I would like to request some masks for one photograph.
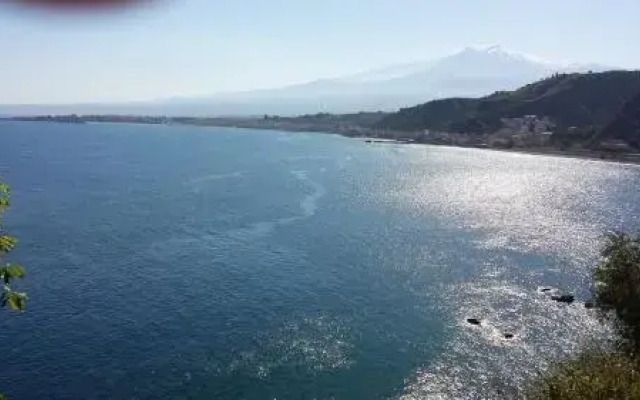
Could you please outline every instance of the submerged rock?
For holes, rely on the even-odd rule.
[[[509,333],[505,333],[504,336],[505,339],[512,339],[514,336],[514,334]]]
[[[481,321],[479,319],[475,318],[467,318],[467,320],[466,320],[469,324],[476,325],[481,325]]]
[[[575,298],[573,295],[567,294],[564,294],[560,295],[555,295],[551,296],[551,299],[555,301],[570,304],[574,302]]]

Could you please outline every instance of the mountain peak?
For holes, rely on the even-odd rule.
[[[506,53],[500,45],[492,45],[484,49],[485,52],[490,54],[501,53]]]
[[[494,45],[484,46],[469,46],[465,48],[461,51],[463,52],[476,53],[508,53],[501,45],[495,44]]]
[[[535,58],[515,52],[510,51],[499,45],[496,44],[488,46],[468,47],[457,53],[452,54],[452,56],[459,56],[457,55],[473,57],[487,57],[516,60],[523,60],[536,62]]]

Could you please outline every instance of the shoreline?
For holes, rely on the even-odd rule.
[[[449,144],[427,143],[376,136],[374,132],[370,131],[374,135],[367,135],[365,130],[362,135],[352,135],[346,132],[308,129],[282,126],[278,127],[266,126],[261,126],[254,124],[244,124],[240,121],[234,120],[235,124],[217,123],[213,119],[203,123],[193,123],[178,121],[167,123],[152,122],[141,120],[132,120],[124,121],[120,120],[102,121],[84,121],[80,124],[106,124],[149,125],[176,126],[187,126],[205,128],[218,128],[259,130],[279,132],[290,132],[339,135],[346,138],[358,140],[368,144],[386,144],[439,146],[455,148],[498,151],[510,153],[548,156],[553,157],[570,158],[631,165],[640,165],[640,153],[627,153],[601,152],[589,150],[569,150],[565,151],[549,148],[511,148],[464,146]],[[0,121],[19,122],[60,123],[78,125],[77,121],[36,120],[4,118]]]
[[[537,149],[518,148],[514,149],[496,148],[486,147],[484,148],[468,146],[444,145],[425,143],[408,143],[410,144],[449,147],[463,149],[471,149],[493,151],[515,154],[524,154],[528,155],[578,159],[602,162],[607,162],[637,166],[640,165],[640,154],[608,154],[603,158],[603,154],[589,151],[568,151]],[[408,144],[405,142],[395,142],[398,144]]]
[[[386,138],[375,136],[355,136],[338,132],[314,130],[303,130],[263,127],[250,127],[218,125],[205,125],[209,127],[240,129],[261,130],[278,132],[290,132],[338,135],[350,139],[358,140],[368,144],[389,144],[408,145],[427,146],[496,151],[510,153],[565,158],[569,158],[632,165],[640,165],[640,153],[607,153],[588,150],[574,150],[564,151],[555,149],[533,148],[511,148],[487,147],[465,146],[446,144],[428,143]],[[204,126],[202,125],[192,125],[195,126]]]
[[[555,157],[579,159],[603,162],[608,162],[631,165],[640,165],[640,154],[630,153],[615,155],[611,154],[607,154],[608,157],[603,157],[603,153],[587,152],[580,152],[576,151],[570,152],[564,152],[557,150],[551,150],[547,151],[541,150],[530,150],[524,149],[520,150],[498,149],[490,149],[487,150],[493,150],[516,153],[535,155],[539,155]]]

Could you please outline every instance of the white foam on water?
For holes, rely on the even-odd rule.
[[[229,179],[238,178],[242,177],[246,172],[242,171],[236,171],[236,172],[221,174],[212,174],[194,178],[186,182],[189,185],[196,185],[204,182],[221,180],[225,179]]]
[[[562,356],[571,354],[585,345],[597,343],[607,345],[614,336],[612,328],[598,321],[594,310],[589,310],[579,301],[569,305],[555,302],[538,288],[522,286],[490,276],[483,280],[453,285],[442,290],[447,294],[442,301],[447,304],[454,304],[454,323],[459,326],[448,346],[433,364],[417,369],[406,382],[404,393],[399,397],[403,400],[426,399],[463,399],[496,398],[498,390],[506,388],[517,389],[528,376],[547,367],[549,362]],[[478,318],[482,323],[478,326],[467,323],[466,318]],[[514,335],[511,339],[504,338],[506,333]]]
[[[311,193],[307,194],[300,203],[300,206],[303,212],[303,218],[308,218],[315,215],[319,199],[323,197],[326,193],[326,189],[318,183],[309,179],[306,171],[292,171],[292,174],[302,182],[309,186],[312,190]]]
[[[301,170],[291,171],[291,174],[312,190],[302,198],[299,204],[301,213],[297,215],[287,217],[283,217],[268,221],[262,221],[256,222],[244,228],[236,229],[228,233],[233,237],[245,240],[255,239],[257,237],[262,237],[268,235],[275,229],[281,226],[285,226],[302,220],[310,218],[316,214],[318,207],[319,200],[326,194],[326,189],[320,184],[308,177],[308,171]]]
[[[594,163],[585,168],[576,160],[509,155],[469,150],[456,150],[455,163],[451,162],[454,150],[438,151],[421,151],[417,156],[430,155],[429,163],[415,162],[415,169],[407,168],[394,180],[387,183],[386,200],[404,212],[435,218],[446,227],[468,233],[480,257],[494,253],[512,254],[514,259],[533,257],[537,263],[552,260],[545,268],[537,265],[496,265],[464,281],[442,286],[438,307],[452,318],[444,323],[453,331],[442,353],[427,365],[417,368],[406,381],[402,399],[459,399],[500,398],[493,389],[497,387],[518,387],[527,376],[546,368],[549,362],[574,353],[588,344],[608,345],[614,336],[612,328],[597,319],[596,311],[587,309],[579,300],[569,305],[556,302],[537,285],[546,284],[539,277],[558,277],[557,285],[570,283],[583,291],[589,276],[589,268],[595,265],[604,232],[612,229],[638,226],[639,221],[632,202],[616,203],[616,196],[629,196],[629,190],[620,182],[635,181],[638,171]],[[466,318],[482,318],[482,326],[476,327],[466,323]],[[504,333],[514,334],[513,339],[505,340]]]
[[[287,160],[290,161],[295,161],[306,160],[304,161],[313,160],[329,160],[332,158],[325,156],[318,156],[306,155],[304,156],[296,156],[288,157]]]
[[[276,228],[288,225],[310,218],[316,214],[319,201],[326,193],[325,187],[308,177],[308,171],[298,170],[290,173],[307,187],[306,193],[299,202],[299,211],[297,215],[278,218],[272,220],[258,221],[241,228],[234,229],[216,234],[188,231],[187,235],[181,234],[168,239],[152,243],[148,248],[138,253],[144,256],[158,258],[169,252],[184,248],[207,245],[220,242],[221,236],[241,241],[249,241],[270,235]],[[200,178],[199,182],[210,180],[224,179],[243,176],[241,171],[232,174],[216,175]]]

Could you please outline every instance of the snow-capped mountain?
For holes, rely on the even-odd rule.
[[[306,113],[327,112],[389,111],[445,97],[478,97],[500,90],[510,90],[549,76],[556,72],[570,72],[603,71],[615,68],[595,64],[581,65],[552,63],[507,51],[497,46],[485,48],[468,48],[436,60],[394,65],[378,69],[336,78],[324,79],[275,89],[225,93],[197,98],[185,98],[130,104],[61,106],[51,108],[26,106],[9,110],[5,107],[0,107],[0,113],[7,114],[61,113],[65,111],[78,113],[132,113],[179,115],[247,115],[272,114],[289,115]]]
[[[265,113],[290,114],[324,112],[346,112],[390,110],[425,102],[436,98],[453,97],[477,97],[501,90],[510,90],[546,77],[556,72],[584,72],[588,70],[601,71],[613,68],[592,64],[585,66],[574,64],[569,65],[555,64],[507,51],[497,46],[485,48],[468,48],[439,59],[397,65],[331,79],[321,79],[307,83],[269,90],[252,91],[213,96],[201,100],[210,102],[212,109],[222,113],[233,113],[256,114]]]

